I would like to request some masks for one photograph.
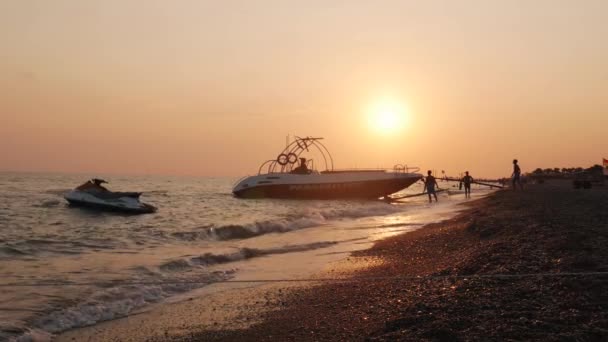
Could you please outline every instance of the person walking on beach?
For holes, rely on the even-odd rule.
[[[461,181],[464,185],[465,193],[465,198],[470,198],[471,190],[471,183],[473,182],[473,178],[470,176],[468,171],[466,171],[464,176]]]
[[[521,170],[517,159],[513,159],[513,167],[512,182],[513,190],[517,190],[517,186],[519,185],[520,189],[523,190],[523,186],[521,180]]]
[[[439,187],[436,180],[434,176],[432,176],[432,171],[428,169],[426,180],[424,180],[425,186],[425,190],[427,191],[429,198],[429,203],[433,202],[432,201],[432,195],[434,196],[436,203],[438,200],[435,188],[439,189]]]

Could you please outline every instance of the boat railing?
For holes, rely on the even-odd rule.
[[[401,164],[397,164],[393,167],[393,171],[397,172],[408,173],[417,173],[420,171],[420,167],[412,166],[414,167],[408,167],[407,165]]]
[[[418,167],[410,167],[403,165],[399,164],[394,166],[392,170],[387,168],[350,168],[318,171],[318,173],[331,173],[354,172],[384,172],[407,173],[418,173],[421,169]],[[272,163],[277,161],[275,160],[269,160],[263,164],[258,171],[258,175],[266,174],[270,174],[291,173],[291,171],[273,171]],[[268,165],[267,169],[264,168]]]
[[[275,159],[273,160],[268,160],[261,165],[258,170],[258,175],[262,174],[279,173],[289,173],[293,170],[290,164],[288,168],[285,164],[282,168],[281,166],[281,171],[276,171],[276,166],[281,164]],[[308,159],[306,163],[309,170],[316,171],[315,163],[314,159]]]
[[[318,163],[308,158],[306,164],[310,170],[315,170],[317,166],[320,169],[333,170],[333,159],[329,151],[320,141],[324,138],[316,137],[306,137],[302,138],[295,135],[295,140],[288,144],[277,157],[276,159],[265,161],[260,167],[257,174],[270,173],[288,173],[297,166],[298,160],[302,160],[301,156],[315,150],[320,159]]]
[[[258,170],[258,175],[276,173],[289,173],[296,168],[298,160],[303,160],[302,155],[308,152],[312,149],[316,151],[321,157],[318,162],[311,158],[306,161],[306,165],[309,170],[317,170],[322,173],[341,172],[349,171],[353,172],[390,171],[389,169],[380,168],[374,169],[348,169],[334,170],[333,159],[327,148],[321,142],[322,138],[314,137],[307,137],[301,138],[296,136],[294,141],[288,143],[284,150],[274,159],[268,160],[261,164]],[[398,164],[393,167],[392,171],[402,173],[414,173],[421,170],[417,167],[409,167],[406,165]]]
[[[420,167],[411,167],[405,166],[398,164],[400,166],[396,166],[391,169],[389,168],[350,168],[330,170],[322,171],[322,173],[353,172],[385,172],[408,173],[416,173],[420,171]]]
[[[271,159],[273,160],[268,160],[261,165],[258,171],[258,175],[265,173],[272,173],[271,171],[277,163],[277,160],[275,159]],[[267,168],[266,172],[263,172],[263,170],[266,166]]]

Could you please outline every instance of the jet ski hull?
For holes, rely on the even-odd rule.
[[[82,191],[72,191],[66,195],[65,198],[71,206],[88,208],[96,210],[105,211],[116,212],[130,214],[144,214],[156,212],[156,207],[145,203],[141,203],[136,197],[128,196],[118,197],[110,196],[114,198],[108,199],[100,198]]]
[[[381,172],[383,174],[369,175],[361,174],[347,175],[343,174],[325,175],[321,174],[315,175],[262,175],[247,178],[238,184],[233,191],[234,196],[242,198],[269,198],[292,199],[376,199],[387,196],[404,189],[421,179],[421,175],[415,174],[393,174]]]

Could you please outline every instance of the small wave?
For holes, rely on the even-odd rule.
[[[64,241],[45,239],[28,239],[26,240],[18,243],[21,243],[19,244],[40,245],[47,245],[62,244],[66,243]]]
[[[197,231],[179,232],[175,232],[170,235],[181,240],[192,241],[204,239],[225,240],[243,239],[255,237],[261,235],[272,233],[282,233],[298,229],[323,225],[326,221],[322,220],[313,220],[306,218],[294,220],[285,219],[256,222],[251,224],[239,225],[227,225],[216,227],[207,228]]]
[[[30,254],[26,252],[19,249],[15,247],[9,246],[1,246],[0,249],[0,255],[4,254],[6,256],[22,256]]]
[[[239,225],[231,225],[214,228],[210,228],[209,230],[211,234],[215,239],[222,240],[240,239],[249,238],[270,233],[282,233],[299,229],[312,227],[322,225],[326,223],[325,219],[320,217],[316,218],[312,217],[303,217],[295,219],[287,219],[263,221],[241,226]]]
[[[151,195],[160,195],[165,196],[169,194],[170,193],[166,190],[152,190],[150,191],[144,191],[143,193]]]
[[[158,276],[161,274],[160,273],[149,268],[144,266],[136,266],[131,268],[135,273],[142,274],[146,276]]]
[[[196,265],[209,265],[225,263],[249,259],[251,258],[279,254],[307,251],[328,247],[339,243],[335,241],[325,241],[323,242],[318,242],[309,244],[297,245],[290,245],[281,247],[266,249],[244,248],[235,253],[218,255],[209,253],[191,259],[191,262]]]
[[[222,240],[243,239],[271,233],[282,233],[304,228],[319,226],[325,224],[325,219],[317,218],[304,217],[293,220],[286,219],[265,221],[244,225],[228,225],[215,228],[210,228],[208,231],[209,235],[215,239]]]
[[[175,260],[162,264],[159,268],[163,271],[181,271],[186,269],[191,268],[191,264],[187,261],[182,259],[177,259],[179,260]]]
[[[393,224],[389,224],[379,225],[378,228],[388,228],[401,227],[416,226],[420,226],[425,225],[422,223],[391,223]]]
[[[53,195],[62,196],[68,192],[72,190],[70,189],[49,189],[51,190],[44,191],[44,193]]]
[[[396,213],[404,210],[399,207],[386,204],[381,204],[354,208],[342,209],[308,210],[304,210],[285,219],[264,221],[246,225],[229,225],[210,229],[210,234],[219,240],[242,239],[270,233],[282,233],[304,228],[314,227],[323,225],[332,220],[347,219],[352,219],[373,216],[382,216]]]
[[[58,254],[67,254],[71,255],[80,254],[89,250],[112,249],[116,247],[115,243],[104,243],[100,240],[98,243],[86,242],[74,240],[65,240],[65,241],[50,239],[40,239],[30,239],[19,241],[15,241],[8,243],[4,243],[4,241],[0,241],[0,259],[7,258],[39,255],[47,253]]]
[[[265,249],[247,248],[240,248],[237,252],[225,254],[220,254],[206,253],[200,256],[194,257],[188,260],[180,259],[167,262],[158,267],[164,271],[182,271],[194,267],[207,266],[227,263],[245,260],[257,257],[279,254],[308,251],[328,247],[340,243],[336,241],[323,241],[308,244],[296,245],[289,245],[281,247]]]
[[[207,228],[201,230],[181,232],[175,232],[171,235],[179,240],[193,241],[203,239],[228,240],[250,238],[271,233],[283,233],[300,229],[321,226],[332,220],[349,219],[353,219],[372,216],[382,216],[397,213],[403,211],[401,207],[380,203],[377,205],[369,205],[361,207],[343,209],[305,210],[282,219],[262,221],[240,225],[233,224]]]
[[[58,200],[54,199],[50,200],[47,200],[43,201],[40,203],[34,204],[33,207],[42,208],[50,208],[55,207],[61,204],[62,203]]]
[[[101,322],[127,316],[136,310],[150,304],[156,303],[166,298],[198,288],[218,281],[227,280],[232,276],[232,272],[214,272],[200,276],[196,280],[201,283],[191,282],[179,283],[179,279],[173,283],[153,285],[123,285],[104,289],[95,293],[79,304],[49,313],[31,322],[31,327],[22,330],[18,336],[12,336],[17,341],[38,341],[33,339],[34,335],[53,334],[80,327],[92,325]]]
[[[409,227],[415,227],[425,225],[422,223],[393,223],[391,224],[371,225],[359,226],[342,228],[342,229],[349,230],[367,230],[371,229],[388,228]]]
[[[351,219],[375,216],[383,216],[398,213],[404,211],[403,207],[399,206],[382,203],[373,203],[362,206],[344,209],[326,209],[319,212],[320,215],[329,220],[332,219]]]
[[[188,241],[192,241],[211,238],[211,237],[209,233],[206,228],[205,230],[199,231],[191,231],[175,232],[171,233],[171,236],[180,240]],[[164,237],[164,234],[161,234],[161,237]]]
[[[89,239],[97,243],[74,240],[60,240],[37,238],[39,239],[29,239],[21,241],[15,243],[21,246],[35,246],[39,249],[39,246],[58,246],[68,248],[77,248],[100,249],[110,249],[114,247],[112,244],[113,242],[112,240],[107,238]]]

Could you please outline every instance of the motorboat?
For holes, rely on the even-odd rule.
[[[333,166],[333,158],[328,150],[321,141],[324,138],[308,137],[302,138],[296,137],[276,158],[265,162],[260,167],[257,175],[245,177],[238,181],[232,190],[235,196],[241,198],[272,198],[295,199],[371,199],[388,198],[389,195],[404,189],[423,178],[417,167],[411,168],[400,164],[395,166],[392,170],[378,169],[352,169],[336,170]],[[303,157],[310,154],[317,155],[317,159]]]
[[[112,211],[133,214],[142,214],[155,212],[157,208],[149,204],[140,202],[139,198],[142,192],[116,192],[110,191],[101,184],[107,183],[105,180],[94,178],[81,185],[65,194],[64,197],[72,206],[86,207],[106,211]]]

